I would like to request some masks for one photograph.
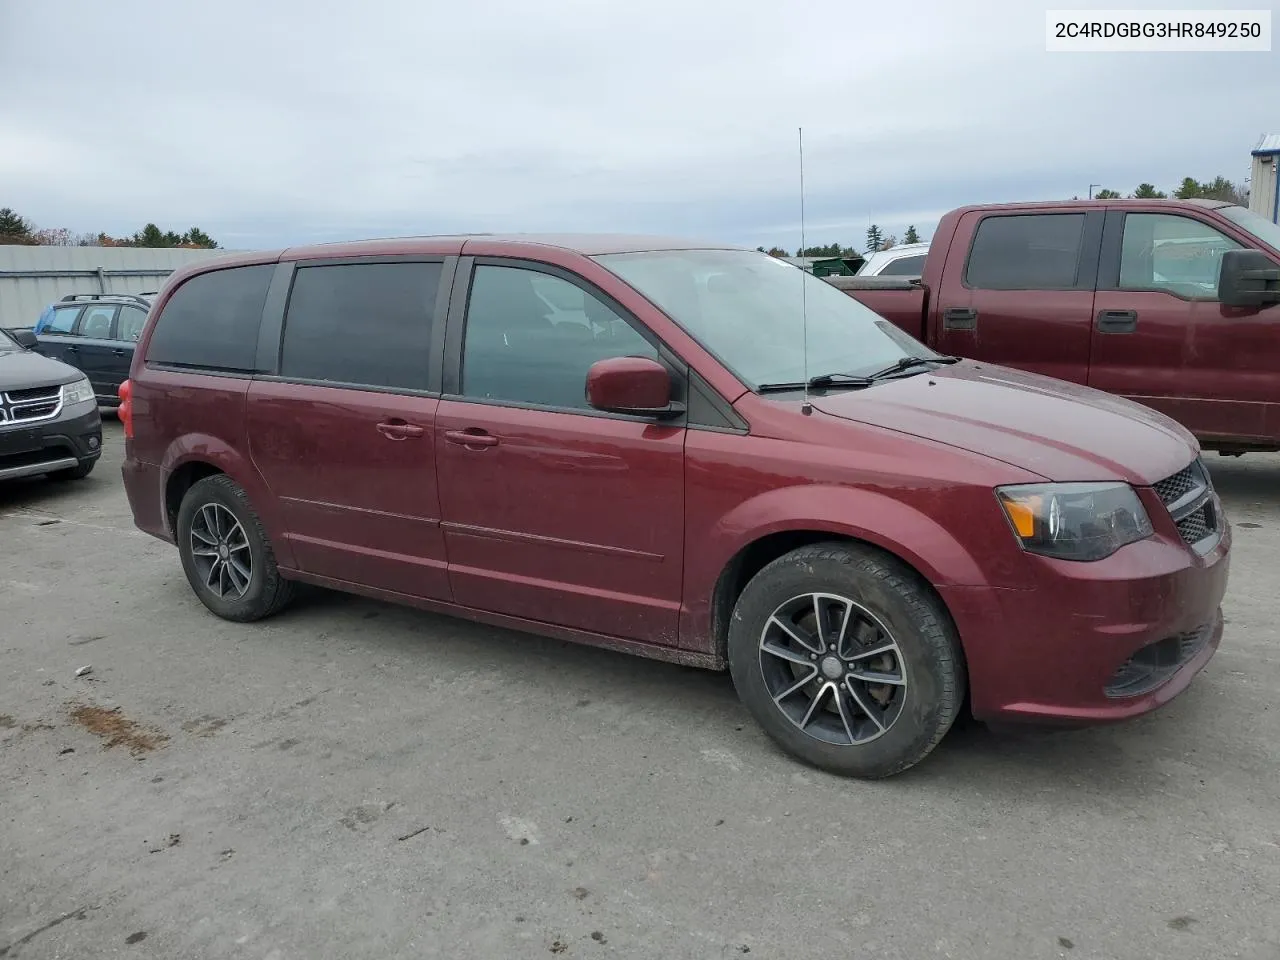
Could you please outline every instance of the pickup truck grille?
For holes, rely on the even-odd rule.
[[[53,418],[60,412],[62,405],[61,387],[55,386],[16,390],[0,393],[0,425],[36,422]]]
[[[1223,522],[1208,472],[1201,460],[1198,458],[1184,469],[1154,485],[1154,490],[1169,511],[1182,539],[1198,553],[1206,553],[1215,546],[1221,537]]]

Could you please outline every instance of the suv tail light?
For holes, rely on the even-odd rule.
[[[132,416],[132,383],[127,379],[122,382],[118,390],[118,395],[121,402],[118,411],[118,417],[123,425],[125,438],[131,440],[134,436]]]

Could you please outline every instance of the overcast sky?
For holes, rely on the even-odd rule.
[[[1084,196],[1092,182],[1127,192],[1143,180],[1170,187],[1184,176],[1247,178],[1250,150],[1262,133],[1280,132],[1280,54],[1052,54],[1045,52],[1044,6],[1025,0],[810,0],[792,5],[781,0],[442,0],[113,2],[0,0],[0,206],[12,206],[39,225],[127,235],[149,220],[168,230],[200,225],[230,248],[277,246],[301,241],[460,231],[596,230],[658,232],[745,243],[799,245],[796,128],[805,130],[808,242],[863,245],[869,221],[899,235],[914,222],[926,238],[940,214],[960,203]],[[1251,5],[1197,0],[1201,9]]]

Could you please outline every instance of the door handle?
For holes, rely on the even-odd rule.
[[[1136,330],[1138,315],[1135,310],[1102,310],[1097,317],[1097,328],[1100,333],[1131,333]]]
[[[112,351],[113,355],[118,356],[125,356],[126,352],[125,350],[117,348]]]
[[[444,435],[445,439],[450,442],[472,448],[479,447],[490,447],[498,445],[500,439],[477,428],[470,428],[466,430],[447,431]]]
[[[976,330],[977,311],[970,308],[953,308],[944,311],[944,329],[953,330]]]
[[[66,350],[70,352],[78,352],[78,346],[74,344],[69,344],[65,346]]]
[[[394,419],[377,423],[377,430],[386,438],[399,441],[411,438],[421,438],[425,432],[421,426],[414,425],[398,419]]]

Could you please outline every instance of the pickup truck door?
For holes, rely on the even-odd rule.
[[[1204,441],[1229,444],[1273,441],[1280,430],[1280,306],[1241,308],[1223,306],[1216,297],[1222,252],[1245,246],[1208,221],[1180,213],[1109,211],[1107,217],[1096,299],[1089,385],[1134,399],[1179,421]]]
[[[1095,280],[1103,221],[1102,211],[1052,210],[973,211],[962,217],[947,252],[942,281],[930,316],[930,342],[938,351],[1082,383],[1087,382]]]

